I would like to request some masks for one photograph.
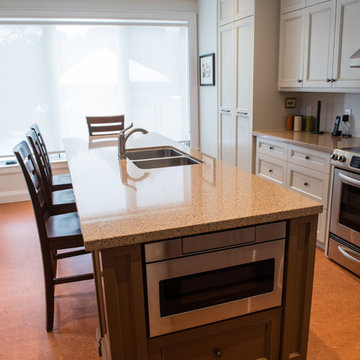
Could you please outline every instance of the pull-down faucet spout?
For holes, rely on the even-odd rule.
[[[118,139],[118,158],[119,160],[127,158],[126,157],[126,147],[125,149],[126,142],[131,135],[136,132],[140,132],[143,134],[148,134],[148,131],[144,129],[140,128],[136,128],[131,130],[131,131],[127,133],[125,132],[133,127],[133,123],[131,123],[128,127],[123,130],[119,132]]]

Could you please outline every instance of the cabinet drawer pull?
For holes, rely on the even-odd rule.
[[[310,156],[306,155],[305,158],[307,160],[311,159],[310,158]]]
[[[230,113],[230,110],[226,109],[221,109],[220,112],[223,113]]]
[[[329,77],[326,81],[327,83],[332,82],[332,81]]]
[[[309,185],[306,181],[304,184],[304,186],[308,186]]]
[[[246,116],[249,114],[246,112],[238,111],[237,110],[236,115],[241,116]]]
[[[269,146],[269,150],[273,150],[274,149],[273,146]]]
[[[331,79],[331,82],[336,82],[338,80],[336,79]]]
[[[269,173],[272,173],[274,171],[271,169],[269,169]]]
[[[299,79],[298,78],[298,83],[302,83],[303,80]]]
[[[219,349],[215,349],[214,352],[216,358],[220,358],[222,355],[221,351]]]

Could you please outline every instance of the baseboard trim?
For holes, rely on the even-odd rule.
[[[26,201],[30,200],[29,194],[27,190],[26,189],[24,190],[6,191],[0,192],[0,204],[16,202]]]

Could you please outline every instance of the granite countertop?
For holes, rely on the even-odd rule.
[[[152,241],[257,224],[316,214],[322,211],[321,204],[271,182],[237,168],[157,134],[151,133],[147,135],[135,134],[128,140],[126,149],[168,145],[173,146],[203,161],[202,164],[144,170],[138,168],[129,159],[117,160],[117,139],[87,138],[68,138],[64,140],[85,246],[88,251]]]
[[[311,132],[307,132],[303,131],[299,132],[284,130],[258,130],[253,132],[253,136],[261,136],[288,143],[296,145],[308,147],[317,150],[331,153],[334,149],[355,146],[360,146],[360,138],[353,137],[349,138],[339,137],[341,136],[333,137],[329,133],[321,134],[312,134]]]

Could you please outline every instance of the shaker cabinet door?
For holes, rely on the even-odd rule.
[[[220,116],[220,159],[223,161],[235,166],[236,164],[236,125],[234,120],[234,116],[232,114],[222,113],[221,111]]]
[[[337,0],[336,19],[335,42],[334,60],[334,64],[333,79],[334,77],[333,87],[340,88],[360,88],[360,68],[350,68],[349,63],[350,58],[360,47],[360,0]]]
[[[218,0],[218,24],[219,26],[232,22],[234,19],[234,1],[236,0]]]
[[[306,1],[304,0],[281,0],[281,12],[282,14],[286,13],[300,9],[304,8],[306,4]]]
[[[237,20],[250,16],[254,14],[254,1],[256,0],[235,0],[235,20]]]
[[[279,87],[302,87],[303,75],[303,64],[304,42],[304,10],[300,10],[281,16],[280,31],[280,42],[279,65]]]
[[[333,82],[332,79],[333,52],[335,21],[335,6],[334,2],[326,2],[321,4],[314,6],[305,9],[305,39],[304,68],[303,75],[304,73],[303,86],[306,87],[326,87],[330,88]]]

